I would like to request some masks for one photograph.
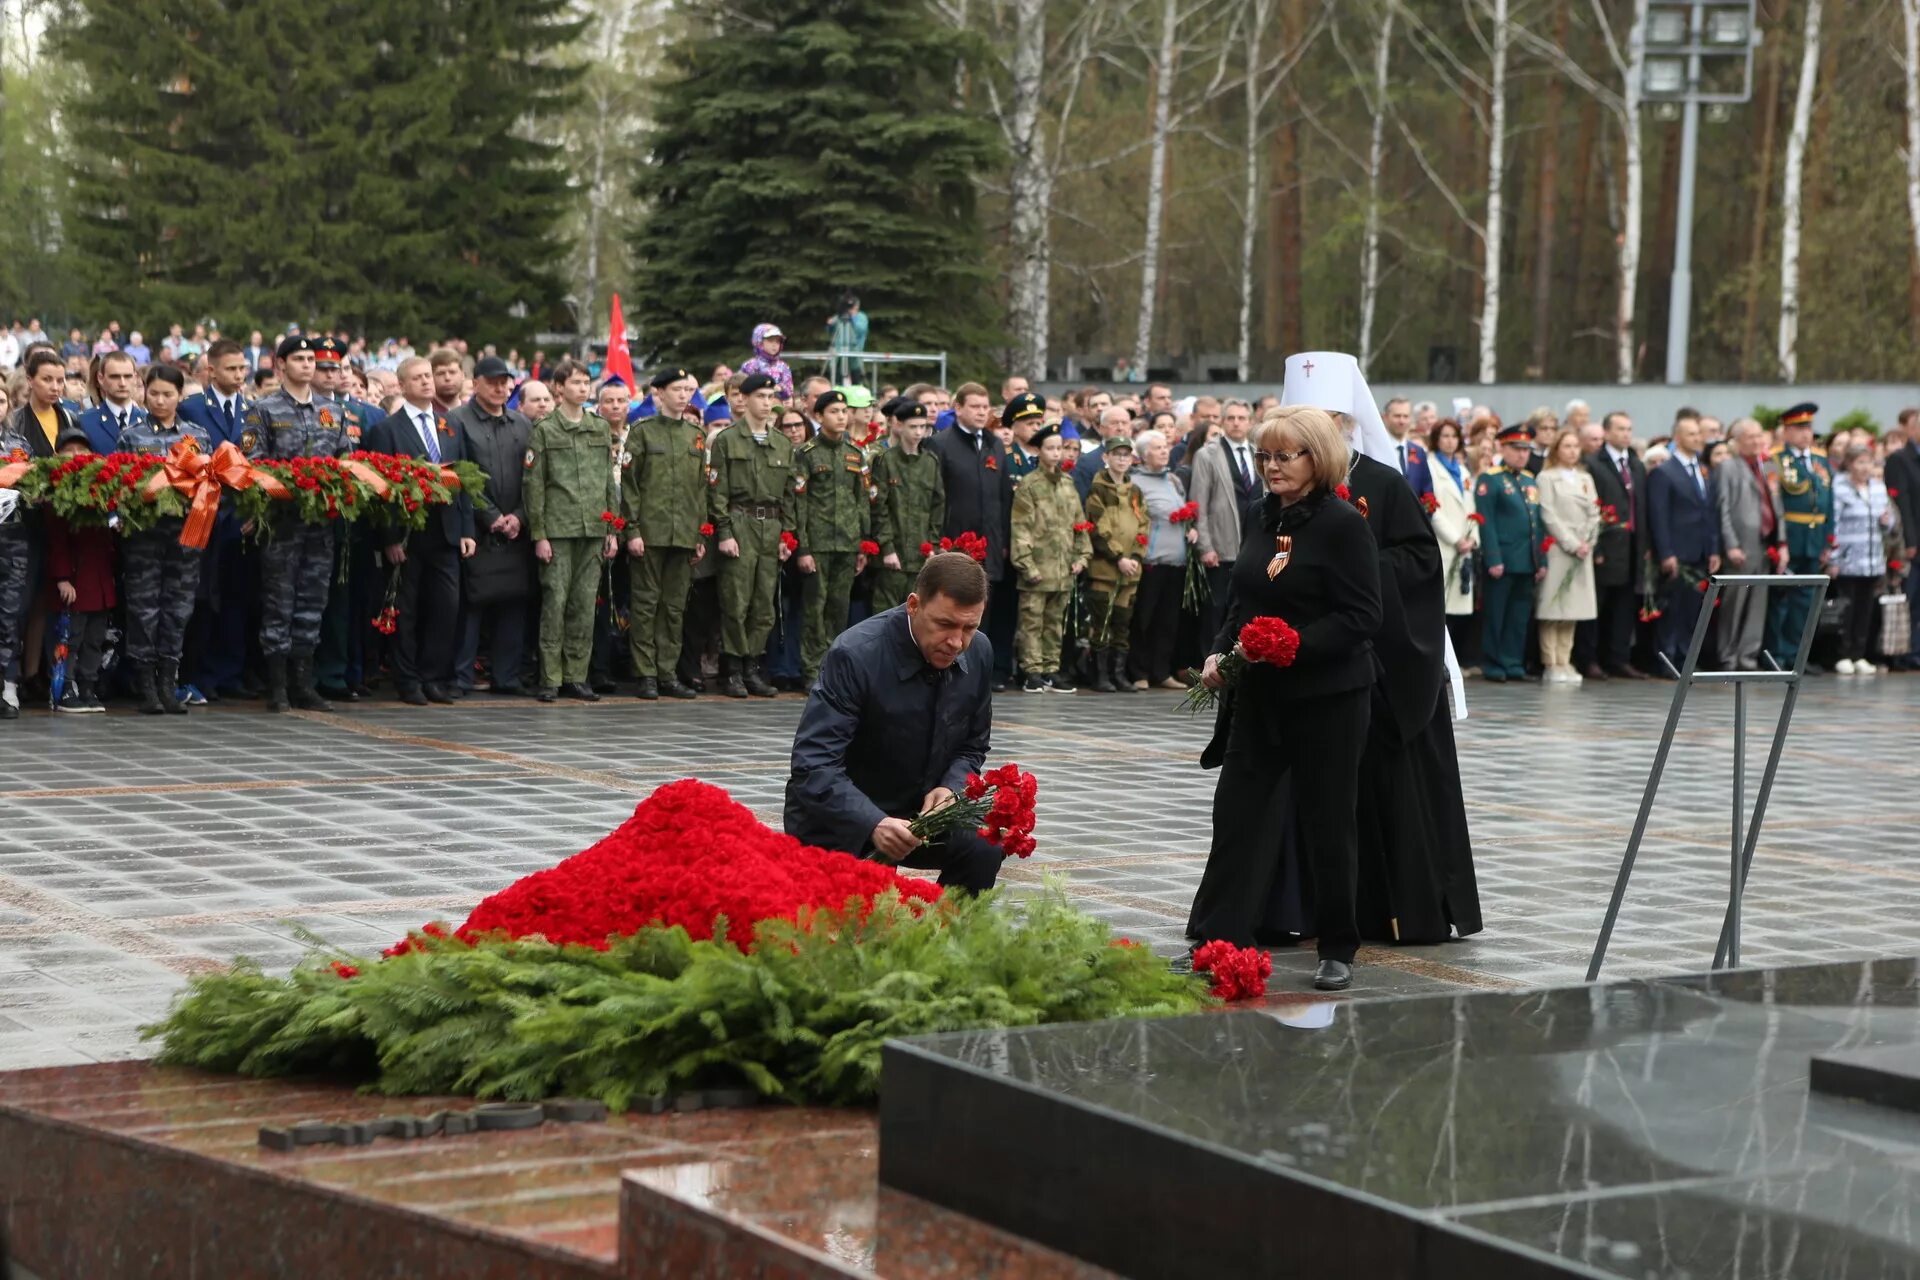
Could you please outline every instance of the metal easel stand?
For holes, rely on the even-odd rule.
[[[1678,684],[1586,977],[1591,982],[1598,978],[1687,698],[1694,684],[1733,684],[1735,693],[1729,899],[1713,962],[1714,969],[1738,967],[1741,900],[1815,634],[1829,580],[1825,574],[1795,575],[1723,575],[1710,578],[1682,669],[1675,673]],[[1764,650],[1761,657],[1773,670],[1749,672],[1699,671],[1697,665],[1723,587],[1810,588],[1814,594],[1792,668],[1784,671]],[[1785,684],[1786,692],[1750,822],[1742,833],[1745,811],[1746,688],[1750,684]],[[1672,663],[1662,654],[1659,659],[1672,671]]]

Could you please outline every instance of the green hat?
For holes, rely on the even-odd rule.
[[[1102,446],[1103,452],[1110,452],[1124,451],[1130,454],[1134,453],[1134,441],[1123,432],[1107,439]]]
[[[873,401],[872,394],[867,388],[857,385],[843,385],[836,388],[844,397],[844,402],[852,409],[862,409],[871,408]]]

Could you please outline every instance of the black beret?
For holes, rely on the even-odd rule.
[[[1036,430],[1026,443],[1026,449],[1037,452],[1044,442],[1059,435],[1059,431],[1056,426],[1048,425]]]
[[[931,416],[926,406],[918,400],[903,397],[893,402],[891,417],[900,422],[925,421]]]
[[[771,376],[761,373],[757,373],[748,376],[743,382],[739,389],[741,395],[751,394],[765,388],[772,388],[777,386],[776,382]]]
[[[281,339],[276,348],[276,359],[284,359],[292,354],[300,352],[315,352],[317,348],[315,340],[303,334],[289,334]]]
[[[829,390],[816,397],[812,407],[813,414],[817,416],[823,413],[827,408],[836,404],[844,405],[848,403],[846,395],[838,390]]]
[[[673,383],[693,376],[683,368],[675,367],[668,367],[656,373],[650,380],[648,385],[654,389],[660,389]]]

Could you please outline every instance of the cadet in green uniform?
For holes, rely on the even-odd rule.
[[[1133,441],[1122,432],[1107,440],[1103,447],[1104,468],[1094,477],[1085,507],[1086,522],[1092,524],[1087,611],[1092,623],[1093,692],[1138,692],[1124,673],[1128,654],[1131,613],[1143,571],[1144,539],[1150,532],[1150,521],[1140,490],[1127,479],[1134,460]]]
[[[820,432],[795,454],[795,525],[797,566],[804,578],[802,660],[803,676],[811,686],[832,640],[846,628],[853,581],[867,561],[860,546],[871,537],[872,505],[865,454],[846,438],[851,411],[841,390],[821,392],[812,408]]]
[[[611,435],[607,421],[583,410],[594,388],[586,367],[570,359],[556,365],[551,384],[559,400],[554,411],[534,426],[525,457],[524,499],[536,558],[541,562],[542,600],[540,624],[541,702],[553,702],[562,688],[571,696],[590,703],[600,698],[588,685],[596,588],[602,560],[617,553],[616,535],[603,517],[616,509],[618,501],[610,459]]]
[[[872,609],[877,614],[904,602],[927,555],[921,548],[937,546],[945,516],[944,475],[938,459],[920,449],[929,425],[929,410],[920,402],[902,398],[894,403],[890,434],[892,446],[879,451],[870,463],[873,486],[877,493],[874,511],[874,541],[879,545],[883,561],[873,590]]]
[[[626,443],[626,468],[622,494],[630,567],[630,643],[639,699],[654,700],[661,696],[686,700],[699,696],[677,678],[686,604],[692,586],[692,566],[706,550],[700,529],[706,518],[707,478],[705,433],[699,423],[685,418],[698,384],[693,375],[681,368],[667,368],[651,379],[655,412],[634,422]]]
[[[1541,548],[1544,535],[1535,479],[1526,469],[1531,453],[1531,430],[1523,423],[1503,428],[1498,436],[1502,460],[1479,478],[1475,488],[1475,506],[1484,523],[1480,542],[1487,571],[1483,638],[1483,676],[1493,682],[1528,679],[1524,663],[1528,627],[1532,615],[1537,582],[1546,575]]]
[[[775,428],[775,380],[765,374],[751,374],[741,385],[741,414],[710,448],[708,519],[715,527],[720,557],[718,578],[722,618],[721,692],[732,698],[778,694],[759,666],[774,621],[774,589],[779,566],[792,552],[781,535],[794,532],[794,445]]]
[[[1025,675],[1023,692],[1074,692],[1073,687],[1057,666],[1064,639],[1065,612],[1075,577],[1084,569],[1091,555],[1090,541],[1082,525],[1084,514],[1076,486],[1062,468],[1066,444],[1050,426],[1033,436],[1040,465],[1016,484],[1012,506],[1010,558],[1020,582],[1016,653]]]
[[[1787,573],[1813,574],[1830,571],[1833,506],[1830,462],[1812,449],[1813,423],[1818,405],[1802,403],[1787,410],[1779,419],[1783,444],[1774,457],[1779,507],[1788,555]],[[1765,648],[1782,669],[1790,669],[1798,651],[1812,597],[1811,588],[1781,589],[1771,592]],[[1807,673],[1819,673],[1822,669],[1809,661]]]

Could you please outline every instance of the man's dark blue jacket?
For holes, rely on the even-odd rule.
[[[980,772],[989,748],[992,716],[992,647],[984,632],[976,632],[968,650],[943,672],[928,666],[911,634],[904,605],[863,620],[836,638],[827,654],[796,733],[784,806],[784,830],[808,844],[858,854],[870,850],[872,831],[883,818],[916,816],[927,793],[942,785],[960,795],[968,774]]]

